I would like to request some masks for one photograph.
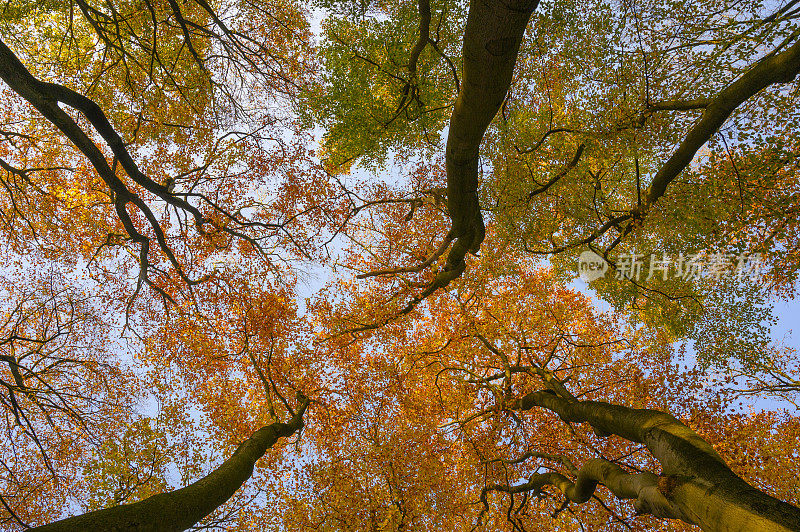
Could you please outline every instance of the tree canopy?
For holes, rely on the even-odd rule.
[[[0,399],[4,433],[0,456],[0,529],[46,531],[199,529],[298,531],[800,530],[799,359],[791,340],[775,338],[776,303],[795,300],[800,260],[800,10],[798,1],[506,0],[383,2],[341,0],[7,0],[0,9],[0,291]]]

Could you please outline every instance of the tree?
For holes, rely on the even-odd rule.
[[[681,519],[710,530],[726,526],[744,529],[792,529],[794,507],[773,499],[769,504],[747,503],[745,494],[765,496],[751,485],[776,485],[785,482],[754,463],[736,460],[737,438],[723,428],[734,396],[714,391],[700,367],[687,372],[665,333],[625,331],[624,324],[593,314],[583,295],[559,288],[551,273],[507,269],[504,278],[492,279],[493,271],[479,271],[455,293],[429,305],[429,316],[409,334],[404,323],[377,338],[361,340],[357,348],[345,344],[341,350],[370,352],[377,359],[371,371],[392,374],[400,387],[398,405],[426,413],[427,423],[438,422],[460,446],[461,467],[477,470],[482,477],[467,484],[468,498],[486,505],[480,516],[486,529],[547,530],[557,525],[569,529],[579,525],[566,516],[551,524],[542,517],[575,508],[577,520],[591,529],[613,526],[650,527],[653,523],[636,518],[620,500],[633,498],[636,513]],[[724,503],[726,487],[732,487],[734,506],[751,504],[751,508],[773,508],[771,517],[744,516]],[[672,490],[696,480],[721,499],[710,500],[696,492],[684,499]],[[409,407],[416,399],[413,389],[436,388],[437,392],[426,407]],[[550,484],[563,491],[566,501],[544,488]],[[358,387],[390,390],[377,376],[378,383]],[[338,363],[351,364],[353,354],[347,352]],[[598,482],[610,491],[594,493]],[[724,464],[736,461],[736,474]],[[586,510],[575,507],[589,501],[593,504]],[[788,442],[768,444],[774,451]],[[792,435],[794,420],[783,430]],[[547,503],[535,502],[537,497],[547,497]],[[749,478],[750,487],[737,474]]]
[[[56,268],[85,272],[67,281],[84,299],[51,289],[41,296],[23,285],[7,342],[4,404],[23,451],[6,470],[3,506],[13,527],[50,522],[62,511],[66,494],[50,505],[26,503],[30,493],[69,489],[117,504],[42,526],[42,530],[99,528],[181,530],[208,516],[208,526],[346,530],[599,528],[653,526],[620,501],[634,498],[636,513],[680,520],[708,530],[798,528],[798,508],[769,494],[792,482],[786,469],[735,461],[739,435],[726,430],[732,423],[762,434],[760,449],[786,449],[792,444],[775,427],[796,431],[796,415],[730,414],[734,396],[759,390],[704,382],[703,370],[797,381],[774,361],[763,328],[769,317],[763,289],[723,275],[639,278],[626,272],[616,252],[685,252],[687,243],[709,254],[732,245],[740,257],[764,253],[774,289],[791,296],[796,277],[795,242],[797,91],[800,51],[794,1],[776,9],[756,1],[697,5],[684,17],[677,4],[594,2],[588,17],[572,2],[370,3],[323,1],[322,45],[312,51],[307,8],[280,2],[108,2],[96,5],[82,1],[49,3],[9,2],[0,19],[0,72],[7,104],[0,132],[5,253],[28,271],[23,254]],[[75,394],[70,368],[96,370],[101,351],[75,354],[57,340],[81,320],[90,323],[86,338],[117,330],[136,354],[118,367],[119,381],[96,383],[99,395],[160,403],[158,416],[115,411],[94,428],[92,390]],[[618,274],[590,285],[624,314],[624,320],[591,312],[589,300],[567,287],[578,251],[589,248]],[[292,302],[303,263],[332,263],[362,280],[336,277],[300,313]],[[349,171],[404,165],[403,183],[345,177]],[[311,405],[299,455],[266,451],[300,430]],[[30,490],[20,478],[45,469],[52,483]],[[697,368],[680,356],[680,343],[697,340]],[[82,309],[88,294],[100,301],[96,326]],[[77,438],[40,438],[45,426],[57,434],[72,425]],[[228,458],[213,468],[204,452],[219,448]],[[171,460],[184,487],[168,491]],[[149,460],[144,477],[125,446]],[[313,127],[324,127],[320,151],[314,150]],[[67,475],[70,448],[83,451]],[[530,259],[551,256],[552,270]]]
[[[36,528],[36,530],[77,530],[91,528],[114,530],[183,530],[193,525],[230,498],[233,494],[252,473],[255,462],[282,437],[290,436],[300,428],[303,414],[308,403],[301,396],[297,411],[287,423],[276,423],[261,428],[239,446],[232,456],[210,474],[184,488],[167,493],[154,495],[136,503],[118,506],[81,515]]]

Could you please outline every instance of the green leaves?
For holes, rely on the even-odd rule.
[[[347,172],[356,161],[369,168],[381,168],[393,153],[418,156],[440,149],[440,136],[456,93],[456,85],[458,33],[462,22],[462,7],[452,2],[435,3],[431,7],[432,14],[430,39],[420,55],[415,71],[410,69],[411,52],[420,36],[418,7],[416,2],[404,2],[375,8],[370,17],[336,16],[328,18],[323,24],[323,40],[319,49],[324,70],[319,83],[306,97],[301,112],[307,123],[324,127],[322,158],[328,168],[336,173]]]
[[[169,444],[165,433],[160,429],[158,420],[151,418],[139,418],[131,423],[123,433],[116,434],[102,442],[96,452],[96,457],[87,463],[84,468],[83,477],[89,496],[83,505],[86,512],[138,501],[169,489],[169,484],[166,479],[168,463],[175,450]]]

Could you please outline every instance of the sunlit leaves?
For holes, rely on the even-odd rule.
[[[418,7],[416,2],[403,2],[398,4],[371,6],[366,16],[331,17],[323,24],[323,41],[320,50],[325,69],[319,85],[309,96],[302,111],[310,121],[325,128],[322,157],[327,167],[336,172],[347,171],[358,160],[366,166],[382,167],[389,153],[431,153],[438,148],[440,135],[455,97],[455,59],[464,6],[450,2],[432,4],[430,43],[423,49],[415,70],[410,70],[409,62],[412,50],[420,37]]]

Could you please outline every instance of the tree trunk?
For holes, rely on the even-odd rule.
[[[109,508],[69,518],[32,529],[31,532],[68,532],[143,531],[163,532],[180,531],[189,528],[228,500],[252,474],[255,463],[281,438],[292,435],[303,426],[303,416],[309,401],[303,397],[297,411],[288,423],[274,423],[260,429],[238,447],[231,457],[208,475],[188,486],[174,491],[153,496],[136,503]]]
[[[463,79],[450,121],[446,148],[447,202],[452,224],[450,235],[455,241],[448,255],[446,270],[437,281],[450,281],[446,272],[463,271],[466,252],[477,253],[486,233],[478,201],[479,147],[487,128],[501,106],[507,94],[523,36],[531,15],[538,4],[538,0],[513,0],[506,2],[495,0],[471,0],[463,43]]]
[[[584,493],[592,493],[597,482],[602,483],[620,498],[634,499],[637,510],[663,517],[675,518],[700,526],[704,531],[734,532],[787,532],[800,530],[800,509],[774,498],[750,485],[732,471],[710,444],[673,416],[656,410],[636,409],[595,401],[568,401],[548,391],[537,391],[523,397],[517,404],[518,410],[527,410],[536,406],[553,411],[566,422],[588,422],[601,437],[612,434],[644,445],[662,466],[661,476],[630,475],[605,460],[591,460],[582,468],[574,485],[558,478],[546,483],[556,484],[571,500],[588,499]],[[547,479],[537,479],[541,484]]]

